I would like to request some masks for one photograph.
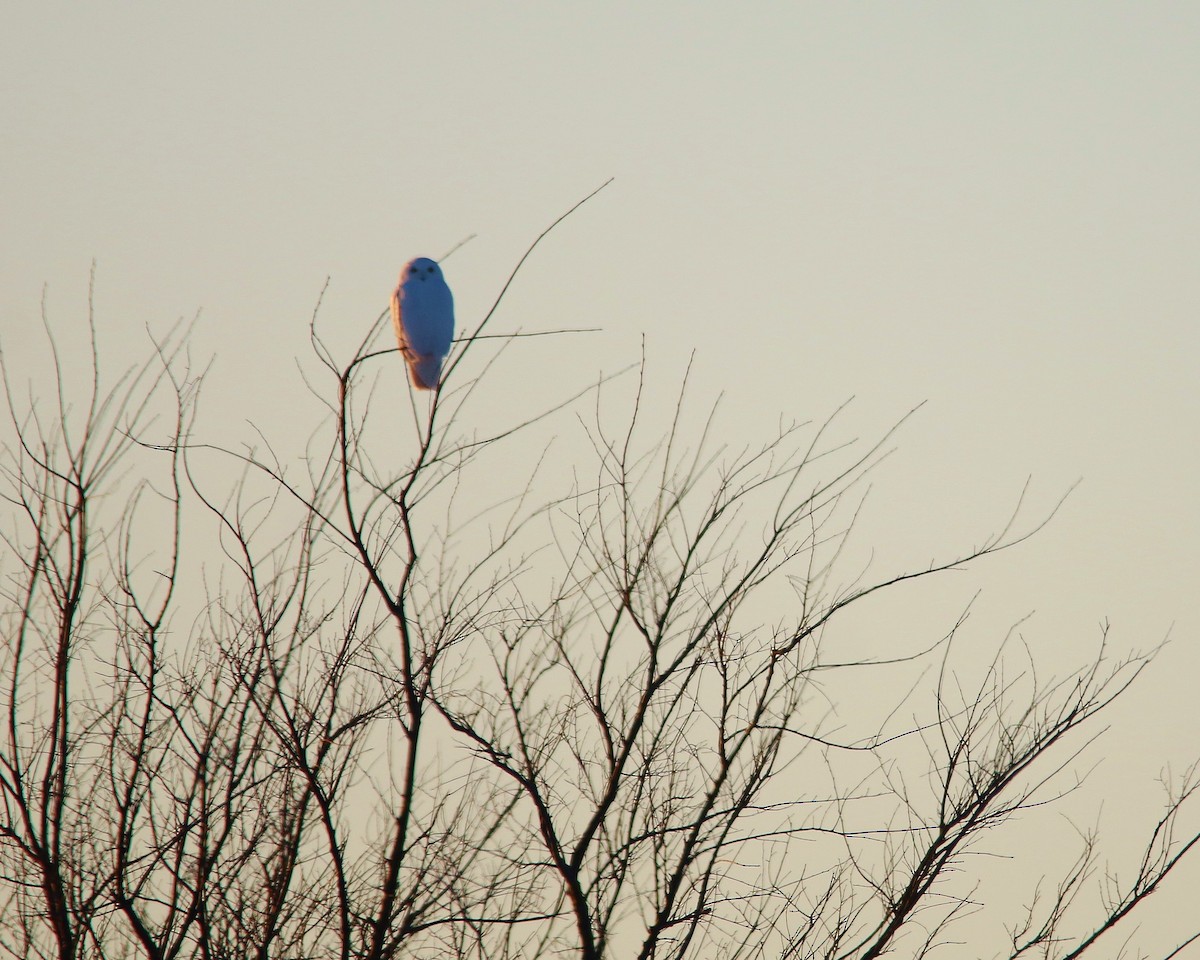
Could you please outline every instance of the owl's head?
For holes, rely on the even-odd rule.
[[[401,273],[401,282],[406,283],[411,280],[423,282],[432,279],[441,277],[441,269],[437,262],[429,258],[423,257],[418,257],[406,264]]]

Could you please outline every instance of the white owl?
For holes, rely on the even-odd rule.
[[[401,271],[400,282],[391,299],[392,316],[400,350],[409,365],[414,388],[429,390],[438,387],[443,362],[451,347],[454,327],[453,299],[437,261],[419,256],[409,262]]]

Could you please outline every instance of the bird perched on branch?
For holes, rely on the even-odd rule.
[[[401,271],[400,282],[393,295],[391,303],[392,316],[400,350],[409,366],[414,388],[429,390],[438,387],[443,362],[451,347],[454,326],[453,299],[437,261],[419,256],[409,262]]]

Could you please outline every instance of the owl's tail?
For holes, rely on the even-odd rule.
[[[409,364],[412,383],[415,388],[425,390],[431,390],[437,388],[440,378],[443,358],[429,355],[419,355],[409,359]]]

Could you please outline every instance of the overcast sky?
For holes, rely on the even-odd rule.
[[[496,321],[496,330],[602,327],[599,333],[522,344],[496,369],[517,402],[537,406],[638,359],[644,336],[654,402],[667,407],[694,350],[693,398],[703,407],[724,391],[722,427],[736,441],[783,420],[823,419],[850,396],[846,436],[874,436],[923,400],[875,483],[860,533],[883,565],[920,564],[976,543],[1002,524],[1028,477],[1032,518],[1048,510],[1077,478],[1083,482],[1042,535],[953,582],[947,612],[982,588],[974,623],[992,640],[1033,610],[1024,634],[1066,664],[1089,656],[1106,618],[1122,650],[1175,639],[1122,713],[1108,761],[1150,778],[1164,761],[1184,762],[1200,741],[1195,688],[1200,669],[1200,333],[1200,5],[1194,2],[816,3],[273,3],[6,3],[0,38],[0,335],[11,358],[39,351],[43,287],[52,324],[70,342],[83,329],[90,262],[97,261],[97,320],[110,357],[144,353],[146,331],[198,313],[194,353],[216,357],[203,424],[215,433],[253,421],[276,436],[307,435],[286,401],[308,356],[308,321],[328,276],[321,318],[330,339],[349,350],[385,307],[401,264],[477,236],[444,264],[463,326],[482,315],[529,242],[567,207],[612,176],[613,183],[555,231],[523,271]]]

